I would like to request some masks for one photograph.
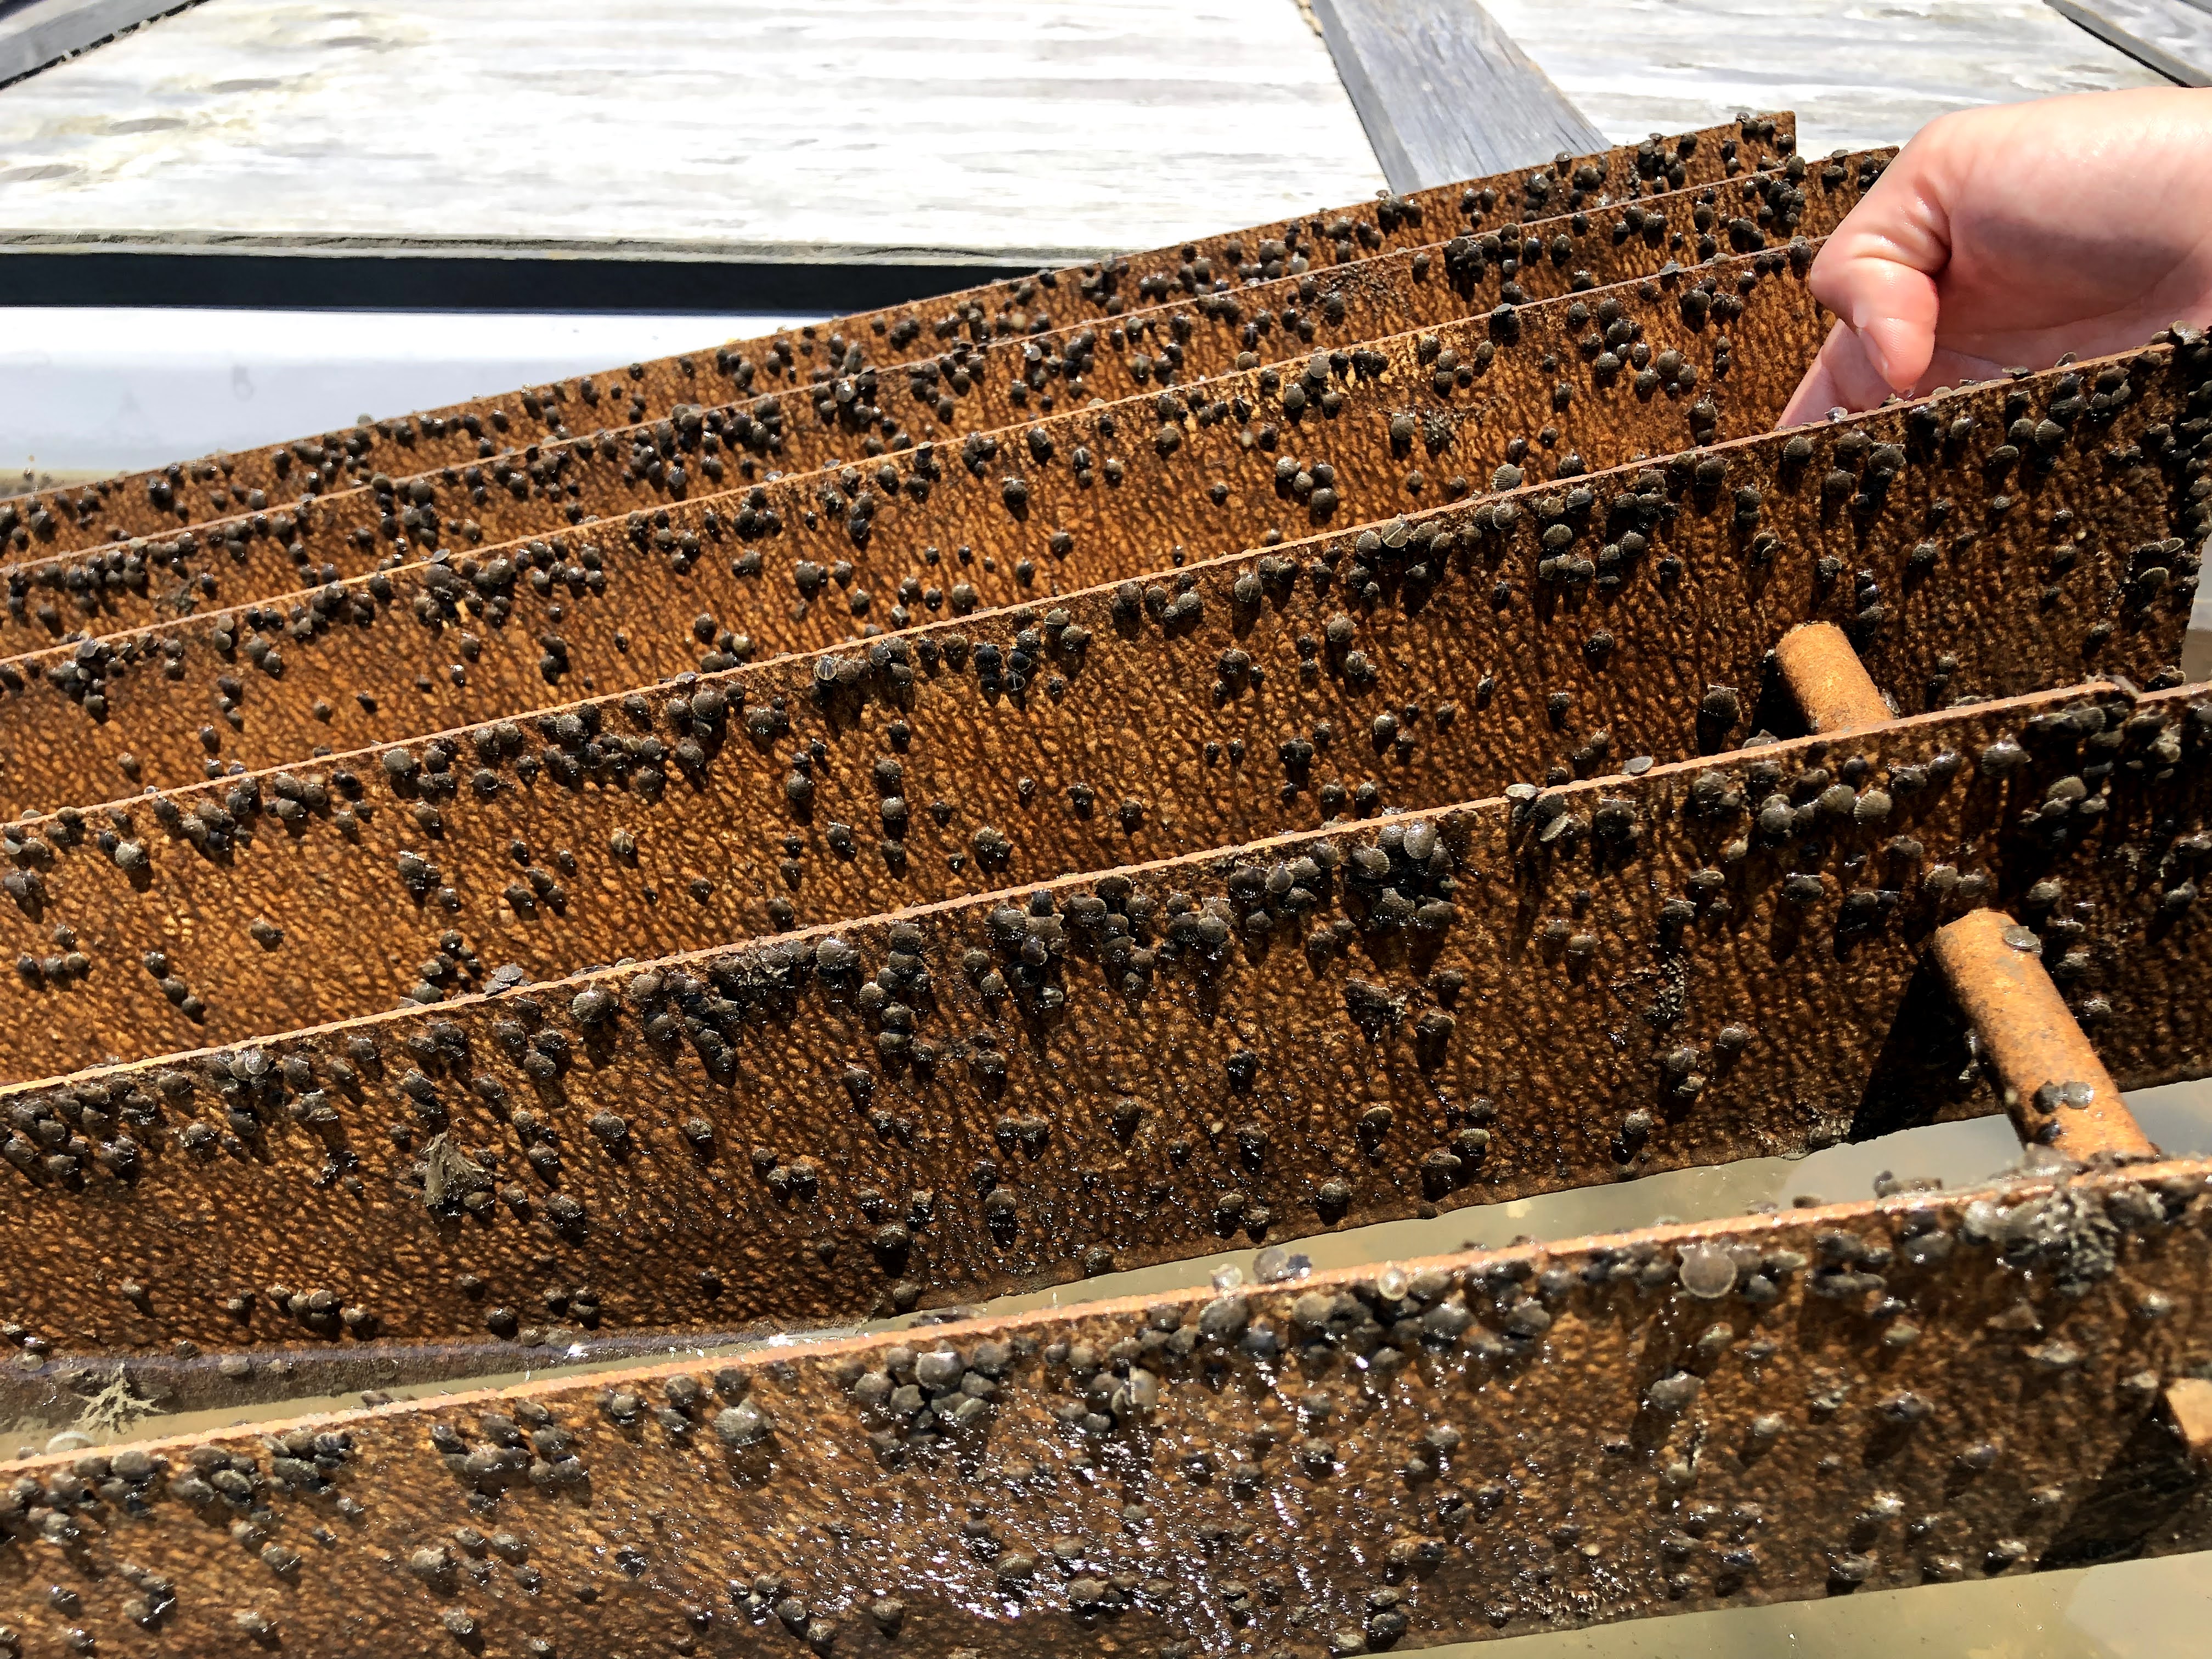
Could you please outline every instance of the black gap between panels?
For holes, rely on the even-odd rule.
[[[763,311],[831,314],[870,309],[926,298],[1024,273],[1030,268],[985,264],[822,263],[416,256],[25,252],[0,255],[0,307],[147,307],[407,311],[721,313]]]

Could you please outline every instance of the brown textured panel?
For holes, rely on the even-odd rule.
[[[902,1655],[1355,1654],[1687,1610],[1954,1581],[2201,1547],[2212,1540],[2209,1488],[2158,1412],[2162,1383],[2212,1359],[2212,1165],[2180,1162],[1443,1258],[1264,1287],[1200,1291],[757,1353],[720,1367],[676,1364],[17,1462],[0,1504],[0,1615],[22,1657],[279,1650],[335,1659],[452,1652]]]
[[[542,1328],[541,1291],[563,1285],[608,1328],[813,1323],[978,1297],[1316,1229],[1831,1143],[1848,1133],[1929,930],[1963,908],[2018,903],[2123,1087],[2206,1069],[2205,933],[2190,878],[2204,855],[2212,702],[2096,689],[1972,705],[1837,740],[1805,739],[1508,799],[1329,830],[754,943],[8,1092],[3,1198],[16,1284],[9,1316],[64,1353],[386,1337],[482,1340]]]
[[[1310,827],[1352,805],[1437,807],[1560,768],[1581,775],[1733,745],[1755,729],[1765,651],[1808,613],[1850,623],[1877,677],[1909,711],[2117,672],[2148,684],[2176,659],[2193,580],[2148,581],[2190,520],[2178,447],[2137,468],[2113,462],[2185,407],[2188,380],[2153,352],[2130,360],[2134,396],[2035,464],[1999,465],[2012,401],[2037,414],[2102,363],[1710,451],[1721,479],[1701,484],[1692,455],[1583,477],[1587,507],[1554,483],[1416,515],[1405,532],[1319,538],[1187,569],[1198,614],[1163,628],[1142,593],[1173,594],[1178,572],[1146,576],[1133,606],[1113,586],[1033,610],[937,623],[904,637],[911,685],[878,668],[836,696],[816,696],[817,671],[859,659],[840,650],[714,674],[720,719],[612,696],[520,723],[512,745],[485,727],[419,751],[351,753],[73,818],[12,823],[0,848],[40,882],[35,901],[0,906],[0,962],[19,963],[21,1014],[0,1030],[0,1075],[39,1075],[374,1012],[416,985],[453,933],[439,985],[470,989],[504,963],[540,979],[625,955],[647,958],[771,931]],[[1027,690],[987,689],[984,645],[1010,673],[1023,629],[1037,635]],[[2006,596],[2063,543],[2070,563],[2039,605]],[[1544,537],[1568,526],[1589,568],[1562,568]],[[799,811],[787,792],[793,751],[813,744]],[[1939,559],[1921,563],[1936,502],[1948,503]],[[984,863],[972,839],[988,825],[1007,837],[1003,858]],[[403,879],[405,854],[435,862],[438,878]]]
[[[1739,252],[1827,234],[1861,196],[1892,152],[1848,156],[1802,185],[1781,173],[1759,173],[1726,186],[1644,199],[1632,228],[1624,210],[1547,220],[1524,227],[1510,253],[1480,237],[1380,257],[1326,273],[1258,283],[1227,295],[1131,314],[1113,326],[1068,328],[805,385],[791,361],[769,359],[767,377],[744,371],[757,396],[700,409],[677,420],[521,448],[484,440],[461,473],[420,475],[440,503],[420,525],[407,474],[258,514],[240,514],[167,537],[22,562],[7,568],[10,602],[0,617],[0,657],[46,647],[70,631],[111,633],[364,574],[398,556],[421,558],[441,540],[464,550],[680,501],[690,493],[750,482],[770,466],[789,474],[1035,421],[1065,402],[1113,401],[1281,359],[1480,316],[1502,301],[1522,304],[1656,272],[1692,244],[1711,252],[1710,224]]]
[[[822,465],[851,458],[871,431],[945,442],[969,432],[1023,424],[1053,409],[1054,400],[1115,399],[1369,339],[1457,323],[1502,303],[1525,304],[1654,275],[1667,267],[1825,238],[1857,202],[1895,153],[1881,149],[1853,155],[1806,180],[1799,171],[1762,173],[1723,185],[1644,198],[1632,225],[1629,205],[1532,222],[1505,236],[1464,236],[1343,266],[1152,308],[1117,320],[925,358],[815,388],[812,430],[786,439],[787,453],[823,453]],[[787,414],[804,428],[806,418],[787,400]]]
[[[429,413],[319,435],[251,454],[224,456],[0,503],[0,546],[15,556],[89,546],[216,518],[256,489],[277,503],[297,495],[312,465],[319,488],[477,460],[483,428],[518,443],[545,442],[575,429],[665,418],[684,404],[717,404],[736,396],[777,350],[810,374],[858,346],[862,362],[879,366],[912,356],[914,346],[964,335],[977,343],[1116,317],[1220,280],[1261,281],[1448,239],[1674,189],[1717,184],[1757,166],[1778,167],[1794,148],[1794,118],[1784,113],[1638,144],[1558,162],[1330,210],[1079,268],[1003,280],[969,290],[547,386],[471,400]],[[1273,261],[1261,257],[1271,240],[1286,244]]]
[[[1546,475],[1766,430],[1813,351],[1823,324],[1802,274],[1808,248],[1742,257],[1585,299],[1551,300],[1484,319],[1207,381],[1178,393],[1053,416],[1022,434],[886,459],[870,470],[804,475],[511,548],[334,585],[279,605],[216,613],[0,663],[0,797],[9,809],[99,798],[106,779],[169,786],[197,776],[210,751],[251,766],[436,730],[744,657],[838,643],[860,629],[929,614],[931,592],[953,611],[1035,599],[1331,525],[1378,520],[1476,490],[1509,456]],[[1641,331],[1648,368],[1601,349],[1605,326]],[[242,702],[226,728],[209,706],[216,698]]]

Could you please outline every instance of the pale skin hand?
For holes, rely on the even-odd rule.
[[[2212,90],[2161,88],[2082,94],[1944,115],[1917,134],[1824,246],[1809,274],[1814,295],[1839,319],[1780,419],[1784,427],[1819,420],[1832,407],[1865,410],[1894,392],[1906,396],[1998,375],[2008,367],[2047,368],[2066,352],[2084,357],[2131,349],[2176,320],[2200,327],[2212,320]]]

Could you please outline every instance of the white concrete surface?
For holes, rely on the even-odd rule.
[[[17,486],[21,470],[110,471],[141,468],[219,450],[239,450],[351,424],[362,413],[380,417],[757,334],[814,318],[779,315],[530,314],[0,307],[0,494]]]
[[[2037,0],[1482,0],[1487,9],[1572,100],[1617,143],[1709,121],[1712,109],[1795,109],[1807,152],[1902,143],[1929,120],[1954,109],[2070,92],[2170,83]]]
[[[1326,48],[1290,0],[206,0],[205,3],[0,92],[0,231],[174,243],[420,240],[544,246],[984,252],[1015,262],[1132,247],[1360,199],[1384,180]]]

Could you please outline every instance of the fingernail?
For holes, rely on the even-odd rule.
[[[1855,324],[1854,329],[1856,343],[1869,365],[1886,384],[1895,386],[1886,354],[1874,334],[1863,325]]]
[[[1856,340],[1866,361],[1884,382],[1895,389],[1898,385],[1886,352],[1874,331],[1874,324],[1883,319],[1880,317],[1860,314],[1853,316],[1851,325]]]

